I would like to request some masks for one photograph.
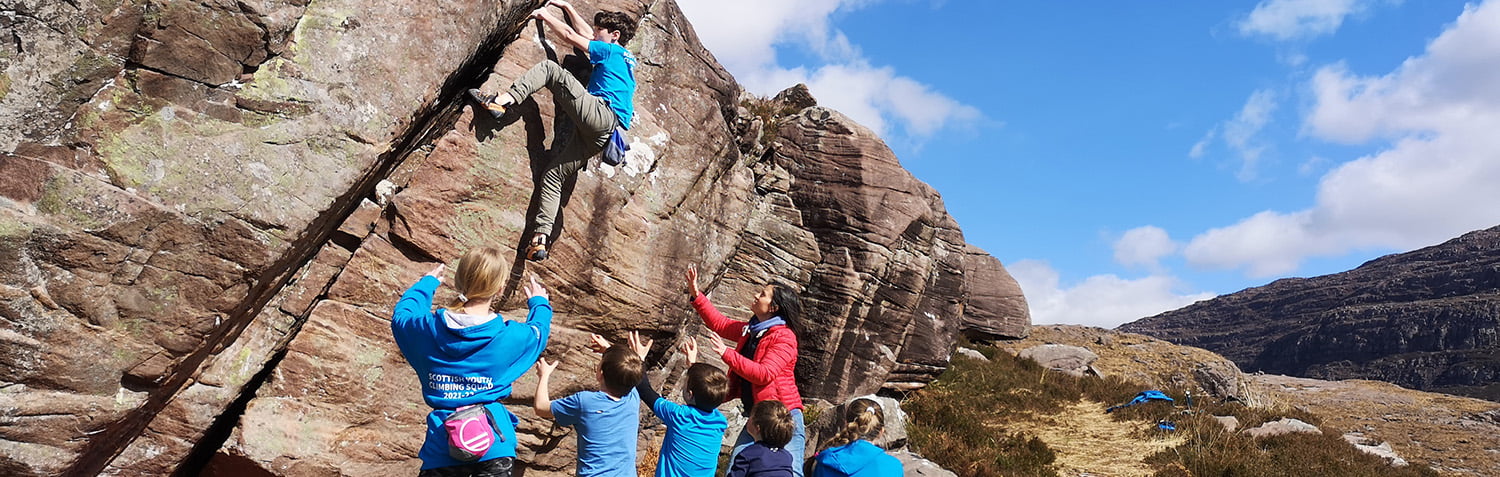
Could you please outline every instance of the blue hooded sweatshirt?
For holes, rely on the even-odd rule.
[[[428,414],[426,438],[419,454],[424,469],[466,464],[449,456],[447,440],[441,421],[459,407],[484,403],[494,416],[503,440],[494,443],[480,461],[516,456],[515,426],[519,420],[498,402],[512,393],[511,385],[535,363],[548,342],[553,311],[546,297],[534,297],[528,300],[529,314],[525,324],[497,317],[482,324],[455,329],[445,323],[443,309],[432,310],[432,294],[441,282],[436,278],[428,276],[421,279],[404,293],[395,308],[391,322],[394,340],[421,383],[424,402],[435,410]]]
[[[817,463],[812,477],[902,477],[904,470],[900,461],[869,441],[857,440],[849,444],[823,450],[816,457]]]

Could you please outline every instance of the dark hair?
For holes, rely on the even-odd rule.
[[[752,410],[749,418],[755,425],[759,431],[760,437],[759,441],[764,445],[771,448],[782,448],[789,443],[793,436],[794,430],[794,424],[791,417],[784,404],[776,400],[764,400],[756,403]]]
[[[871,399],[859,398],[846,405],[843,417],[846,423],[843,429],[823,443],[822,449],[843,446],[860,439],[870,440],[879,435],[884,426],[884,414],[880,405]]]
[[[622,44],[628,43],[634,36],[636,32],[636,22],[623,12],[613,11],[600,11],[594,16],[593,23],[595,27],[603,28],[609,31],[616,31],[620,33],[619,43]]]
[[[642,379],[644,372],[643,362],[637,354],[627,346],[618,344],[610,347],[604,352],[601,364],[601,370],[605,391],[616,396],[623,396],[629,393]]]
[[[692,405],[705,411],[713,409],[725,400],[728,390],[728,380],[726,374],[721,370],[711,365],[703,363],[696,363],[688,368],[686,378],[686,389],[693,395]]]
[[[776,307],[776,311],[773,314],[782,318],[790,329],[796,330],[800,323],[796,320],[800,319],[801,307],[800,299],[796,291],[786,285],[780,284],[772,283],[773,292],[772,297],[772,305]]]

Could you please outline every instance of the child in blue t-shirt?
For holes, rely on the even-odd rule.
[[[734,456],[728,475],[730,477],[794,477],[792,454],[785,447],[792,439],[795,427],[792,417],[783,403],[775,400],[764,400],[756,403],[752,409],[745,428],[755,442]]]
[[[555,401],[551,400],[548,388],[550,376],[559,363],[540,359],[538,363],[539,380],[533,408],[539,417],[555,420],[558,425],[574,427],[577,434],[577,462],[576,475],[583,477],[605,476],[610,477],[633,477],[637,475],[635,464],[639,426],[639,412],[640,398],[634,387],[643,376],[643,362],[634,351],[624,346],[616,345],[605,350],[600,365],[600,382],[603,391],[582,391]]]
[[[510,396],[513,381],[523,375],[538,358],[548,341],[552,311],[546,290],[533,277],[523,289],[528,296],[529,313],[525,322],[509,321],[490,311],[493,299],[509,276],[503,268],[508,259],[498,248],[488,247],[469,251],[459,261],[454,286],[459,295],[450,307],[432,310],[433,295],[447,269],[441,264],[420,279],[401,296],[390,321],[394,340],[420,381],[423,399],[433,410],[428,415],[425,441],[418,454],[422,462],[420,475],[509,477],[516,452],[515,425],[519,420],[497,401]],[[494,432],[482,436],[488,449],[473,462],[462,461],[450,455],[448,435],[442,422],[458,408],[482,404],[494,417]]]
[[[562,185],[604,148],[617,128],[630,129],[633,117],[633,99],[636,88],[634,73],[636,60],[624,46],[635,34],[636,22],[623,12],[601,11],[595,15],[591,32],[588,23],[571,4],[563,0],[551,0],[547,4],[558,7],[566,14],[567,22],[554,17],[544,7],[532,13],[532,18],[541,20],[568,45],[587,52],[592,71],[586,87],[553,60],[539,63],[517,79],[504,94],[491,95],[472,88],[468,93],[484,104],[491,115],[499,119],[510,105],[519,102],[544,87],[552,91],[560,113],[567,115],[575,125],[573,137],[554,150],[539,186],[540,204],[535,220],[535,228],[526,255],[531,260],[546,259],[546,246],[560,211]]]
[[[675,403],[661,396],[653,389],[648,376],[643,376],[636,388],[642,400],[663,422],[667,429],[659,455],[655,477],[712,477],[716,474],[720,449],[727,427],[727,420],[716,406],[725,399],[728,389],[728,377],[723,371],[710,365],[697,362],[697,345],[693,339],[682,342],[680,349],[686,356],[689,365],[685,382],[684,399],[687,405]],[[636,331],[629,334],[630,347],[644,360],[652,345],[652,340],[642,341]],[[592,337],[596,350],[610,347],[609,342],[597,334]]]

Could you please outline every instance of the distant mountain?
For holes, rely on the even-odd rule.
[[[1118,330],[1150,335],[1173,342],[1213,350],[1231,359],[1245,370],[1326,379],[1355,378],[1381,380],[1416,389],[1500,400],[1500,226],[1470,233],[1436,246],[1375,259],[1347,272],[1312,278],[1284,279],[1122,325]]]

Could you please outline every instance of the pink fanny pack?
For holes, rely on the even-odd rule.
[[[503,442],[505,438],[496,425],[493,415],[484,405],[472,405],[459,408],[442,421],[448,440],[450,457],[460,461],[469,462],[481,459],[489,450],[495,442]]]

